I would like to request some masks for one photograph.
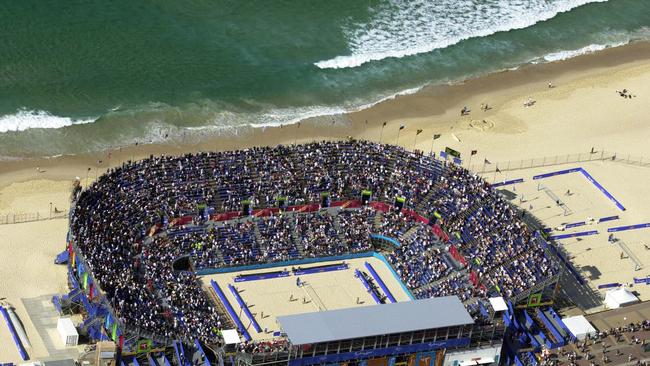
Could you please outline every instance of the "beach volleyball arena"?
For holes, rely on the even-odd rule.
[[[470,360],[498,363],[504,335],[517,310],[553,304],[563,266],[544,234],[524,222],[535,218],[511,204],[483,178],[445,159],[388,145],[350,140],[169,156],[154,156],[113,168],[85,190],[77,186],[73,195],[68,252],[69,281],[74,291],[56,301],[61,308],[78,308],[86,319],[82,326],[91,340],[113,340],[118,346],[117,357],[125,363],[189,363],[310,365],[315,364],[431,365]],[[538,313],[532,312],[535,322],[543,322]]]

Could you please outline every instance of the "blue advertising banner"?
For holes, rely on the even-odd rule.
[[[585,221],[581,221],[581,222],[570,223],[565,225],[565,228],[571,228],[578,227],[586,225],[586,223]]]
[[[598,223],[610,221],[617,220],[619,219],[619,216],[617,215],[613,216],[611,216],[600,218],[598,221]]]
[[[535,180],[542,179],[559,175],[567,174],[577,172],[581,170],[581,168],[571,168],[573,169],[568,169],[544,174],[533,176],[533,180]]]
[[[591,230],[593,231],[589,231],[574,233],[568,234],[554,235],[548,237],[551,239],[556,240],[569,238],[585,236],[594,235],[598,234],[598,230]]]
[[[588,180],[595,186],[609,199],[622,211],[626,210],[624,206],[615,198],[586,171],[580,167],[580,171],[585,177]]]
[[[650,228],[650,223],[643,223],[645,224],[640,224],[624,226],[610,228],[606,231],[609,232],[618,232],[622,231],[639,229],[644,228]]]
[[[626,210],[624,206],[611,194],[599,183],[590,175],[587,171],[580,167],[581,168],[575,168],[558,171],[539,175],[533,176],[533,180],[537,180],[570,173],[579,172],[598,189],[622,211]]]
[[[514,179],[506,181],[501,182],[497,182],[491,185],[493,187],[498,187],[513,184],[525,182],[524,181],[523,177],[518,179]]]

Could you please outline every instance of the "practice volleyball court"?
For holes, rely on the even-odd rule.
[[[482,175],[490,182],[494,182],[512,202],[531,213],[545,224],[547,235],[566,251],[566,256],[579,274],[597,294],[604,296],[604,290],[598,286],[632,284],[636,278],[646,277],[650,259],[650,242],[647,238],[650,231],[650,197],[647,193],[647,180],[650,175],[650,169],[605,162],[585,162],[558,167],[544,167]],[[650,286],[633,286],[641,300],[650,299]],[[586,309],[590,306],[580,304]]]
[[[376,305],[382,302],[387,303],[409,301],[411,296],[394,272],[382,258],[372,254],[368,257],[303,264],[279,265],[274,267],[207,275],[201,277],[205,290],[216,294],[219,299],[226,307],[230,306],[237,319],[233,319],[238,327],[243,326],[253,340],[269,339],[278,334],[279,328],[276,317],[287,315],[355,307]],[[227,305],[222,296],[227,300]]]

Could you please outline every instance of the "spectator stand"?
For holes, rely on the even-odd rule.
[[[376,197],[367,205],[378,212],[374,217],[384,227],[372,233],[393,239],[392,250],[400,253],[392,258],[389,268],[408,294],[417,290],[418,297],[458,294],[470,307],[473,298],[484,298],[488,291],[486,283],[520,305],[539,300],[536,286],[545,286],[557,273],[551,259],[530,240],[526,231],[485,181],[454,164],[445,164],[400,148],[360,141],[337,141],[290,146],[155,157],[114,168],[86,190],[76,193],[70,216],[70,235],[83,265],[72,265],[71,277],[76,291],[68,295],[95,318],[109,321],[88,321],[87,327],[103,324],[96,332],[99,337],[109,335],[129,348],[131,339],[146,337],[168,346],[173,338],[189,345],[194,341],[218,343],[218,336],[211,325],[226,311],[209,309],[195,277],[203,273],[317,263],[325,260],[378,256],[387,264],[387,259],[359,240],[344,240],[353,235],[362,238],[369,220],[348,220],[345,229],[336,211],[362,207],[358,200],[365,189]],[[304,229],[299,238],[308,239],[296,249],[290,241],[275,246],[274,234],[282,236],[285,232],[263,228],[258,224],[270,217],[279,217],[276,197],[284,197],[287,207],[283,214],[299,217]],[[171,261],[189,253],[197,273],[173,271]],[[172,297],[174,319],[188,319],[176,327],[166,320],[171,305],[165,303],[167,297]],[[389,203],[396,197],[403,197],[405,209],[395,212]],[[323,209],[319,201],[324,192],[331,200],[331,209]],[[456,262],[468,268],[464,274],[452,273]],[[253,209],[249,218],[242,211],[244,202]],[[211,236],[211,240],[194,240],[203,235]],[[460,233],[455,239],[444,231]],[[436,218],[430,227],[427,217]],[[82,252],[92,265],[87,267]],[[75,263],[75,255],[71,255],[69,262]],[[526,293],[526,289],[535,289],[536,293]],[[124,319],[125,325],[114,319]]]

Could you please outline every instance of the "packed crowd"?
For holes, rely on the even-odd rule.
[[[371,208],[366,206],[361,210],[342,210],[338,213],[337,218],[339,223],[340,235],[347,245],[349,251],[353,253],[364,252],[372,250],[372,245],[369,239],[372,229],[373,222],[376,212]]]
[[[482,203],[459,219],[449,225],[450,231],[458,232],[463,240],[460,244],[461,251],[469,261],[472,269],[483,282],[495,288],[502,289],[502,295],[510,297],[518,294],[544,279],[559,273],[558,263],[550,258],[523,222],[519,220],[515,212],[508,203],[492,194],[482,198]]]
[[[378,229],[378,233],[384,236],[392,238],[401,239],[404,234],[415,225],[415,221],[412,216],[408,216],[402,210],[393,210],[382,213]]]
[[[317,212],[304,215],[298,215],[296,222],[296,232],[300,241],[305,257],[331,256],[343,254],[347,252],[343,242],[340,242],[334,222],[334,217],[326,212]]]
[[[485,295],[485,289],[476,289],[464,278],[451,273],[454,265],[448,253],[449,243],[441,243],[429,227],[415,221],[408,211],[392,210],[383,213],[378,228],[374,228],[376,211],[370,208],[329,210],[217,222],[211,221],[211,214],[240,210],[243,201],[249,201],[254,208],[274,207],[279,197],[285,197],[288,205],[319,202],[322,193],[327,192],[332,201],[359,199],[362,190],[371,190],[373,200],[390,203],[397,197],[404,197],[407,210],[420,209],[425,217],[440,217],[439,224],[449,231],[464,232],[469,240],[456,243],[484,284],[498,285],[508,296],[554,273],[554,268],[506,203],[502,202],[482,179],[455,165],[446,165],[421,154],[408,152],[398,147],[353,140],[342,142],[325,142],[302,145],[252,148],[243,150],[154,157],[113,168],[87,189],[78,193],[71,221],[71,233],[90,270],[119,317],[131,325],[163,337],[198,338],[206,342],[217,342],[222,317],[206,298],[195,275],[191,271],[175,270],[172,263],[188,255],[194,270],[230,265],[234,266],[307,257],[319,257],[374,250],[369,235],[379,234],[393,238],[402,244],[389,255],[391,263],[411,290],[421,289],[415,294],[420,297],[458,294],[462,299]],[[484,210],[477,202],[487,202]]]
[[[418,222],[414,233],[388,256],[388,260],[407,286],[412,289],[416,289],[434,281],[447,274],[451,269],[450,263],[444,259],[445,255],[442,251],[439,239],[435,236],[430,228]]]
[[[256,220],[259,229],[261,242],[266,246],[263,256],[261,259],[262,262],[268,262],[272,261],[296,259],[301,257],[293,239],[294,223],[292,216],[286,215],[279,216],[272,216],[266,219]]]

